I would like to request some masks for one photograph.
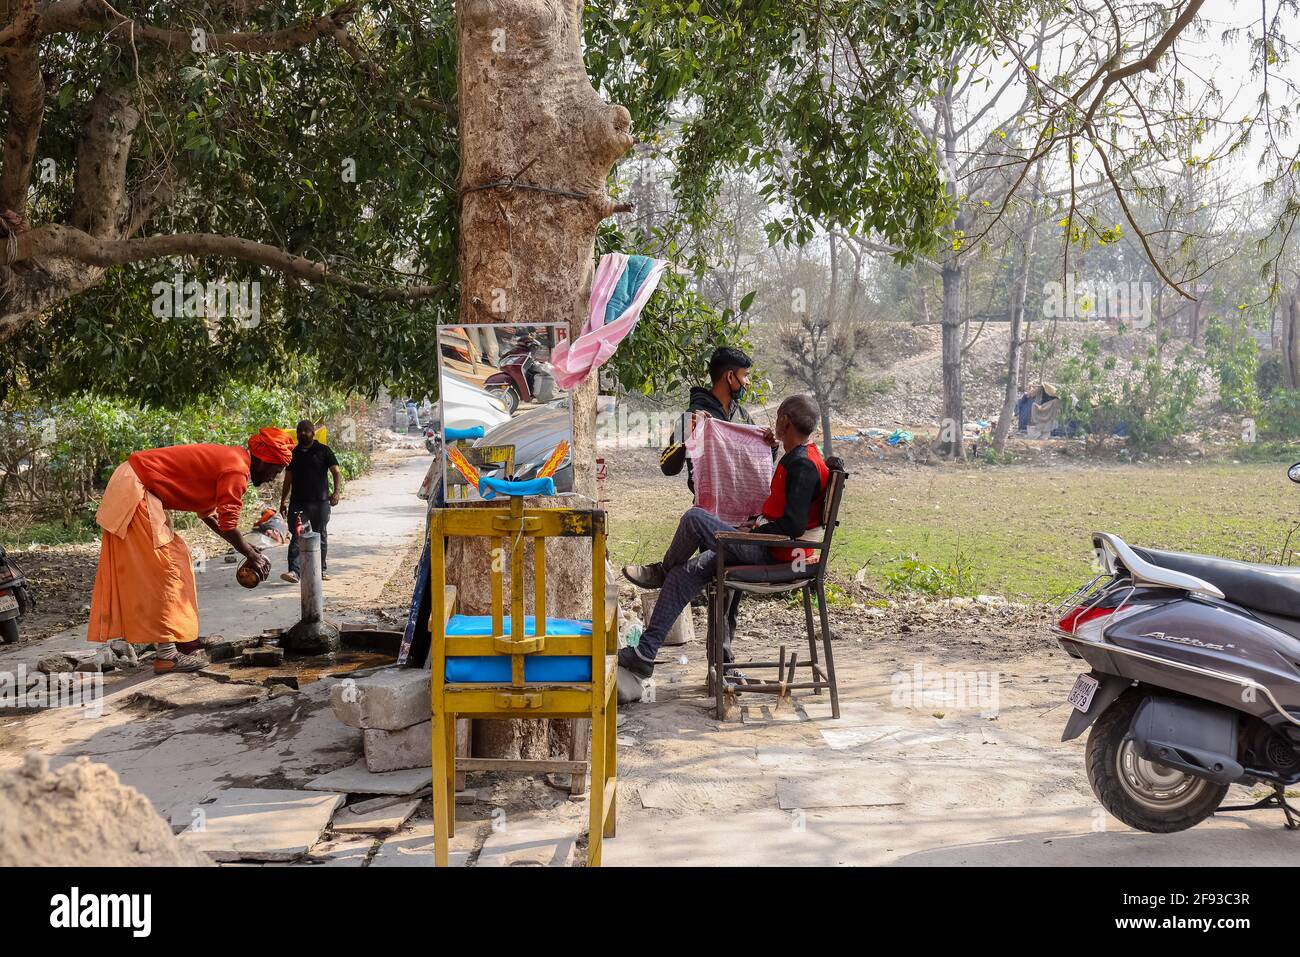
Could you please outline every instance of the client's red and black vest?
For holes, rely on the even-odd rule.
[[[768,521],[754,530],[769,534],[782,534],[789,538],[799,538],[805,531],[821,526],[824,498],[829,472],[816,445],[806,444],[796,447],[785,454],[778,463],[771,484],[771,491],[762,509],[762,516]],[[788,561],[795,557],[793,549],[772,548],[772,556],[779,561]]]

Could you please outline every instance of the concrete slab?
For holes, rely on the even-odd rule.
[[[429,672],[421,669],[390,668],[361,679],[345,678],[330,688],[330,701],[339,720],[351,727],[395,731],[428,722],[431,711],[431,688]]]
[[[210,710],[238,707],[262,701],[270,694],[267,689],[251,685],[220,682],[194,674],[169,674],[145,682],[126,699],[129,704],[165,710]]]
[[[696,812],[705,809],[716,811],[725,811],[744,806],[752,800],[755,790],[771,796],[771,785],[761,782],[743,783],[719,779],[689,780],[684,781],[665,779],[641,785],[637,789],[638,797],[643,808],[681,813]],[[621,791],[624,782],[619,782]]]
[[[378,843],[378,839],[374,837],[362,837],[350,836],[332,840],[316,845],[307,856],[306,861],[314,866],[339,867],[363,867],[370,853]]]
[[[566,867],[571,865],[577,840],[580,835],[573,823],[546,817],[527,815],[509,815],[496,822],[481,850],[477,862],[478,867],[536,866]]]
[[[755,755],[759,766],[765,770],[784,771],[825,771],[831,768],[844,765],[853,766],[861,760],[846,756],[825,746],[785,745],[763,745],[756,748]]]
[[[432,768],[404,770],[376,774],[368,771],[363,760],[352,765],[323,775],[307,783],[306,787],[310,790],[340,792],[358,794],[374,794],[409,795],[432,785]]]
[[[778,806],[784,810],[836,807],[862,807],[902,805],[906,791],[906,780],[898,773],[884,773],[878,768],[867,768],[853,772],[843,772],[830,776],[824,775],[780,778],[776,784]]]
[[[405,802],[407,798],[395,795],[384,795],[348,805],[345,810],[358,814],[368,814],[374,811],[386,808],[390,808]]]
[[[397,831],[415,812],[421,802],[417,799],[358,813],[351,808],[343,808],[336,815],[331,825],[335,832],[346,834],[366,833],[385,834]]]
[[[880,725],[875,727],[843,728],[821,727],[820,732],[831,749],[840,750],[859,748],[869,748],[875,750],[883,750],[899,748],[914,748],[925,745],[932,745],[950,741],[958,736],[951,731],[939,728],[918,728]]]
[[[371,862],[370,867],[434,867],[434,835],[432,823],[426,821],[386,839]],[[449,867],[466,867],[472,850],[474,831],[468,826],[458,823],[458,831],[449,848]]]
[[[200,806],[201,815],[196,819],[174,814],[171,824],[188,828],[178,836],[181,841],[219,861],[251,860],[262,861],[289,861],[303,856],[319,841],[334,812],[344,799],[341,795],[321,795],[299,791],[232,788],[217,793],[215,801]]]
[[[431,720],[396,731],[369,729],[363,731],[363,747],[367,769],[376,773],[427,767],[431,765],[432,733]]]

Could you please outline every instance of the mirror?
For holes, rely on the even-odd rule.
[[[1300,483],[1300,463],[1295,463],[1288,470],[1288,478],[1293,482]]]
[[[444,498],[447,505],[481,500],[477,486],[478,477],[520,480],[551,476],[558,493],[573,491],[572,420],[568,394],[557,387],[549,366],[551,350],[568,335],[567,325],[557,324],[487,324],[439,327],[439,371],[438,432],[440,436]]]

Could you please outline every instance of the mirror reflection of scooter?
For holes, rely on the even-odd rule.
[[[555,396],[554,381],[546,361],[550,352],[543,343],[532,334],[524,334],[518,339],[514,348],[501,357],[497,372],[485,379],[484,389],[498,396],[512,415],[517,410],[521,402],[549,403]]]

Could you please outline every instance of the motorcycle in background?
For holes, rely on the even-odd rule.
[[[1097,532],[1091,537],[1103,570],[1062,604],[1053,630],[1063,648],[1092,669],[1078,677],[1067,701],[1073,708],[1061,740],[1070,740],[1089,730],[1085,762],[1090,785],[1101,804],[1120,821],[1139,830],[1163,834],[1191,828],[1217,811],[1279,808],[1289,829],[1300,829],[1300,811],[1287,802],[1286,788],[1300,782],[1300,568],[1248,563],[1207,556],[1133,547],[1114,534]],[[1221,805],[1232,784],[1267,787],[1272,793],[1251,805]],[[1291,481],[1300,482],[1299,462],[1287,472]]]
[[[548,351],[543,343],[532,334],[525,334],[518,339],[514,348],[501,357],[497,371],[485,380],[484,389],[500,398],[509,413],[514,414],[521,402],[550,402],[555,396],[555,384],[550,369],[545,360],[548,356]]]
[[[18,621],[20,617],[31,612],[35,606],[24,576],[13,560],[9,558],[4,547],[0,544],[0,644],[12,644],[18,641]]]

